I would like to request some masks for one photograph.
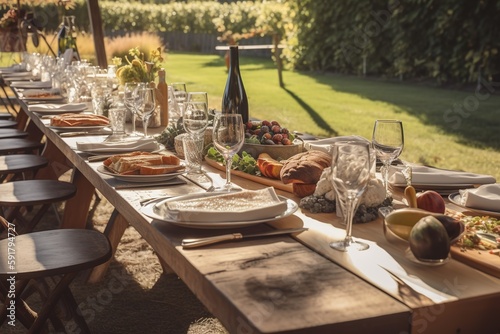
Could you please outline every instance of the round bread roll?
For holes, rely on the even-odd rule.
[[[316,185],[320,178],[324,168],[331,166],[331,156],[325,152],[317,150],[311,150],[309,151],[303,152],[293,156],[285,161],[282,169],[280,175],[282,182],[286,184],[290,183],[294,184],[294,193],[300,197],[304,197],[313,193]],[[295,186],[297,184],[307,184],[307,187]]]

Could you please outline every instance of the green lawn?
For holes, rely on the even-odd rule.
[[[403,121],[405,133],[405,146],[402,156],[405,160],[447,168],[494,175],[500,182],[500,102],[499,87],[495,87],[497,95],[491,95],[486,87],[477,98],[473,92],[429,87],[408,83],[394,82],[337,75],[284,71],[285,89],[279,88],[276,68],[271,61],[245,57],[243,52],[240,56],[240,69],[249,100],[250,116],[258,119],[276,120],[291,130],[302,131],[321,136],[327,136],[357,134],[370,138],[375,119],[399,119]],[[189,91],[203,90],[209,93],[211,107],[219,109],[227,75],[222,56],[170,53],[166,58],[167,82],[185,81]],[[452,111],[455,106],[463,106],[460,113]]]

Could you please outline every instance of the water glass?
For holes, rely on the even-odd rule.
[[[183,150],[187,171],[190,175],[192,173],[197,174],[202,173],[202,166],[204,143],[204,137],[186,136],[183,139]]]

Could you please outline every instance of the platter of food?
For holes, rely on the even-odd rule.
[[[97,171],[103,174],[109,175],[123,181],[134,182],[158,182],[168,180],[184,173],[185,166],[180,163],[180,159],[173,155],[167,154],[161,154],[146,152],[136,151],[129,153],[121,154],[112,156],[105,160],[102,165],[97,167]]]
[[[22,92],[22,98],[29,101],[39,101],[58,100],[62,100],[64,97],[61,95],[59,90],[55,89],[29,89],[31,90],[26,90]]]
[[[270,177],[259,176],[247,173],[243,171],[235,170],[231,170],[231,175],[240,177],[265,185],[269,186],[273,186],[274,188],[286,191],[292,193],[293,189],[291,184],[284,184],[281,180],[269,178]],[[221,171],[225,171],[225,166],[221,163],[206,156],[205,161],[209,165]]]
[[[452,246],[450,251],[452,258],[493,276],[500,278],[500,219],[488,216],[468,216],[457,212],[453,215],[465,224],[465,234]]]

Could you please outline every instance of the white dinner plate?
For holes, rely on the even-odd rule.
[[[166,198],[160,198],[147,203],[141,208],[141,212],[147,216],[154,219],[167,222],[174,225],[191,228],[202,229],[214,229],[237,228],[249,226],[262,223],[269,222],[290,216],[298,209],[297,203],[292,200],[282,196],[277,196],[282,200],[287,202],[287,209],[273,217],[263,219],[244,221],[210,222],[201,222],[179,221],[170,217],[159,214],[159,210],[155,205],[166,200]],[[201,193],[200,196],[220,195],[219,191],[214,193]],[[177,199],[177,197],[167,199],[172,201]]]
[[[149,175],[123,175],[117,174],[108,170],[103,165],[97,166],[97,171],[103,174],[112,176],[119,180],[129,182],[144,183],[159,182],[168,180],[185,173],[185,171],[180,171],[172,173],[165,174]]]
[[[161,151],[165,149],[165,145],[157,143],[153,150],[153,148],[145,145],[141,145],[126,147],[98,147],[89,149],[81,150],[79,151],[86,153],[95,155],[96,154],[114,154],[127,153],[135,151],[143,151],[147,152],[156,153]]]
[[[35,104],[28,106],[29,111],[34,112],[41,115],[55,115],[65,113],[79,113],[87,109],[87,105],[84,103],[70,103],[66,104]]]
[[[107,127],[107,125],[86,126],[65,126],[67,127],[59,126],[50,126],[50,125],[46,127],[59,132],[87,132],[92,131],[101,130]]]
[[[422,191],[431,190],[435,191],[444,196],[455,192],[460,189],[471,188],[475,186],[471,184],[430,184],[416,183],[412,182],[412,186],[414,187],[416,191]],[[388,183],[393,187],[404,188],[408,185],[405,183]]]
[[[491,216],[500,217],[500,212],[490,211],[472,208],[465,206],[461,204],[461,197],[460,193],[453,193],[448,196],[448,198],[452,203],[469,211],[477,213],[477,214]]]
[[[52,83],[49,81],[14,81],[9,84],[13,87],[17,88],[28,89],[43,89],[52,88]]]

